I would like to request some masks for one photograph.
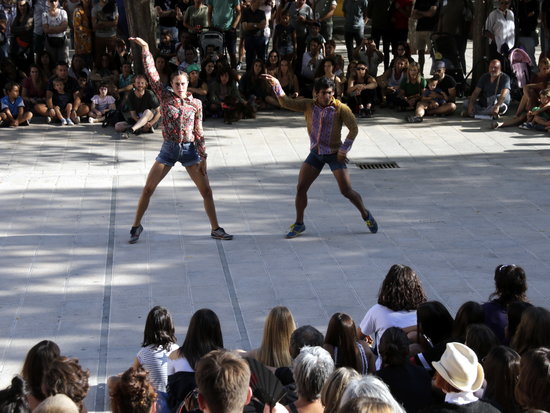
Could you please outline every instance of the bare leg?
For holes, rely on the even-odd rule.
[[[369,214],[367,210],[364,205],[361,195],[352,188],[348,169],[337,169],[332,172],[336,179],[341,193],[345,197],[359,210],[363,219],[366,220]]]
[[[219,228],[213,196],[212,192],[207,175],[203,175],[199,168],[199,163],[192,166],[186,167],[187,172],[195,184],[200,193],[203,198],[204,208],[210,222],[212,230]]]
[[[158,185],[166,175],[170,171],[171,167],[167,165],[155,161],[149,172],[146,182],[139,200],[134,220],[133,226],[136,227],[141,224],[141,220],[147,209],[149,204],[149,201],[155,190]]]
[[[319,175],[321,171],[307,163],[303,163],[300,170],[297,187],[297,191],[295,200],[296,216],[296,223],[303,223],[304,217],[304,212],[308,202],[307,193],[310,187],[315,180]]]
[[[434,109],[431,109],[427,111],[426,112],[427,115],[442,114],[448,114],[453,113],[456,109],[456,104],[451,102],[447,102]]]
[[[152,111],[148,109],[146,109],[136,123],[132,126],[130,127],[135,131],[136,131],[143,127],[149,120],[153,119],[154,115]]]

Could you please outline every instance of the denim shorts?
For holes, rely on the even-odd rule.
[[[201,160],[195,147],[194,143],[180,143],[173,141],[164,141],[159,154],[156,159],[157,162],[173,167],[177,161],[179,162],[185,167],[194,165],[200,162]]]
[[[312,150],[304,162],[310,165],[319,170],[322,170],[325,164],[328,164],[332,172],[333,171],[339,169],[347,169],[347,164],[337,161],[337,154],[319,155]]]

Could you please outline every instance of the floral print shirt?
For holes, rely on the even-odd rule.
[[[153,56],[148,50],[143,55],[143,64],[151,87],[161,103],[161,112],[163,128],[162,132],[164,141],[174,141],[180,143],[189,143],[194,142],[199,155],[203,160],[207,158],[202,125],[202,104],[200,100],[193,98],[192,94],[188,92],[186,98],[180,98],[173,92],[171,88],[165,88],[155,67]]]

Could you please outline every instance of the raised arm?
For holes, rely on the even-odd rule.
[[[154,92],[160,100],[162,95],[162,91],[164,86],[160,79],[158,72],[155,66],[153,57],[149,50],[148,44],[142,39],[138,37],[132,37],[128,39],[133,42],[141,48],[144,68],[151,87]]]
[[[299,112],[306,112],[308,99],[292,99],[287,96],[284,91],[280,84],[278,79],[268,74],[262,74],[261,77],[266,80],[271,87],[280,105],[285,108],[291,110]]]

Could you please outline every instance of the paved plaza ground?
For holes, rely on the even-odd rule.
[[[1,290],[0,312],[0,384],[3,388],[20,369],[27,350],[41,339],[52,339],[60,345],[63,354],[77,357],[91,373],[91,390],[86,402],[89,411],[106,411],[105,378],[130,366],[140,346],[146,314],[153,305],[167,306],[175,319],[178,342],[182,343],[190,316],[199,308],[210,307],[220,316],[226,348],[251,348],[259,345],[265,315],[275,305],[289,306],[299,325],[312,324],[324,332],[330,316],[337,311],[347,312],[358,322],[375,300],[381,281],[392,263],[408,264],[419,273],[430,300],[441,300],[453,314],[465,300],[485,301],[493,290],[493,270],[497,264],[512,263],[523,266],[528,276],[530,301],[548,307],[550,260],[550,134],[516,129],[490,131],[487,122],[457,117],[427,118],[423,124],[405,124],[404,114],[380,109],[373,119],[360,119],[359,135],[350,154],[351,181],[379,222],[379,234],[370,234],[357,211],[341,196],[328,167],[311,189],[305,220],[307,231],[297,239],[287,240],[283,237],[294,218],[294,197],[298,170],[309,149],[303,116],[283,111],[262,112],[256,119],[225,126],[220,120],[205,121],[209,172],[221,225],[236,236],[233,241],[213,241],[200,196],[182,167],[175,167],[158,188],[143,222],[145,230],[137,245],[127,243],[137,199],[162,142],[160,131],[122,141],[112,130],[89,124],[68,128],[44,125],[41,120],[26,128],[0,129],[0,223]],[[364,170],[354,164],[364,162],[396,162],[399,168]]]

